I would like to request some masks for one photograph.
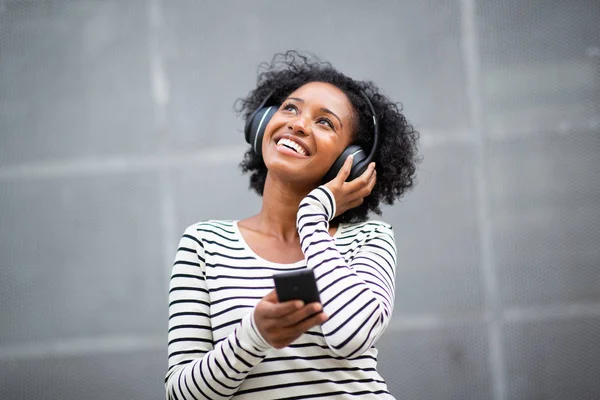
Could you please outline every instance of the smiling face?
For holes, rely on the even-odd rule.
[[[290,94],[269,122],[265,131],[262,147],[262,156],[270,174],[280,176],[287,180],[317,186],[340,154],[351,143],[355,124],[354,111],[346,95],[334,85],[321,82],[312,82],[302,86]]]

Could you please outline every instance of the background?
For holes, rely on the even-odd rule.
[[[286,49],[310,50],[354,78],[373,80],[392,98],[403,103],[406,115],[422,134],[419,185],[401,202],[385,209],[383,218],[394,225],[398,246],[397,293],[394,320],[379,344],[381,372],[398,399],[599,399],[600,390],[600,3],[596,0],[513,0],[295,1],[88,0],[76,1],[2,0],[0,6],[0,399],[163,399],[166,367],[167,285],[178,240],[186,226],[206,218],[241,219],[258,211],[260,202],[237,167],[246,146],[233,104],[255,86],[257,65]]]

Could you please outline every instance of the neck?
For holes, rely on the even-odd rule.
[[[269,235],[286,242],[297,241],[299,236],[296,227],[296,219],[299,205],[302,199],[310,192],[311,188],[305,187],[299,187],[300,185],[295,182],[284,181],[268,173],[266,179],[263,194],[262,208],[256,217],[259,230]]]

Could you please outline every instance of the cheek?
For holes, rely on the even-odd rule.
[[[342,153],[346,147],[346,143],[337,136],[330,135],[322,139],[320,145],[324,159],[330,160],[332,164]]]
[[[334,163],[342,153],[345,148],[343,143],[340,143],[339,138],[333,138],[330,140],[323,140],[318,143],[317,151],[318,157],[312,160],[311,167],[317,175],[323,176],[327,173]]]

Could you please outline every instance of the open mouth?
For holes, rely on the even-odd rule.
[[[309,154],[307,150],[301,145],[296,142],[286,138],[282,138],[277,141],[277,145],[279,146],[283,146],[290,149],[295,152],[303,156],[308,156]]]

